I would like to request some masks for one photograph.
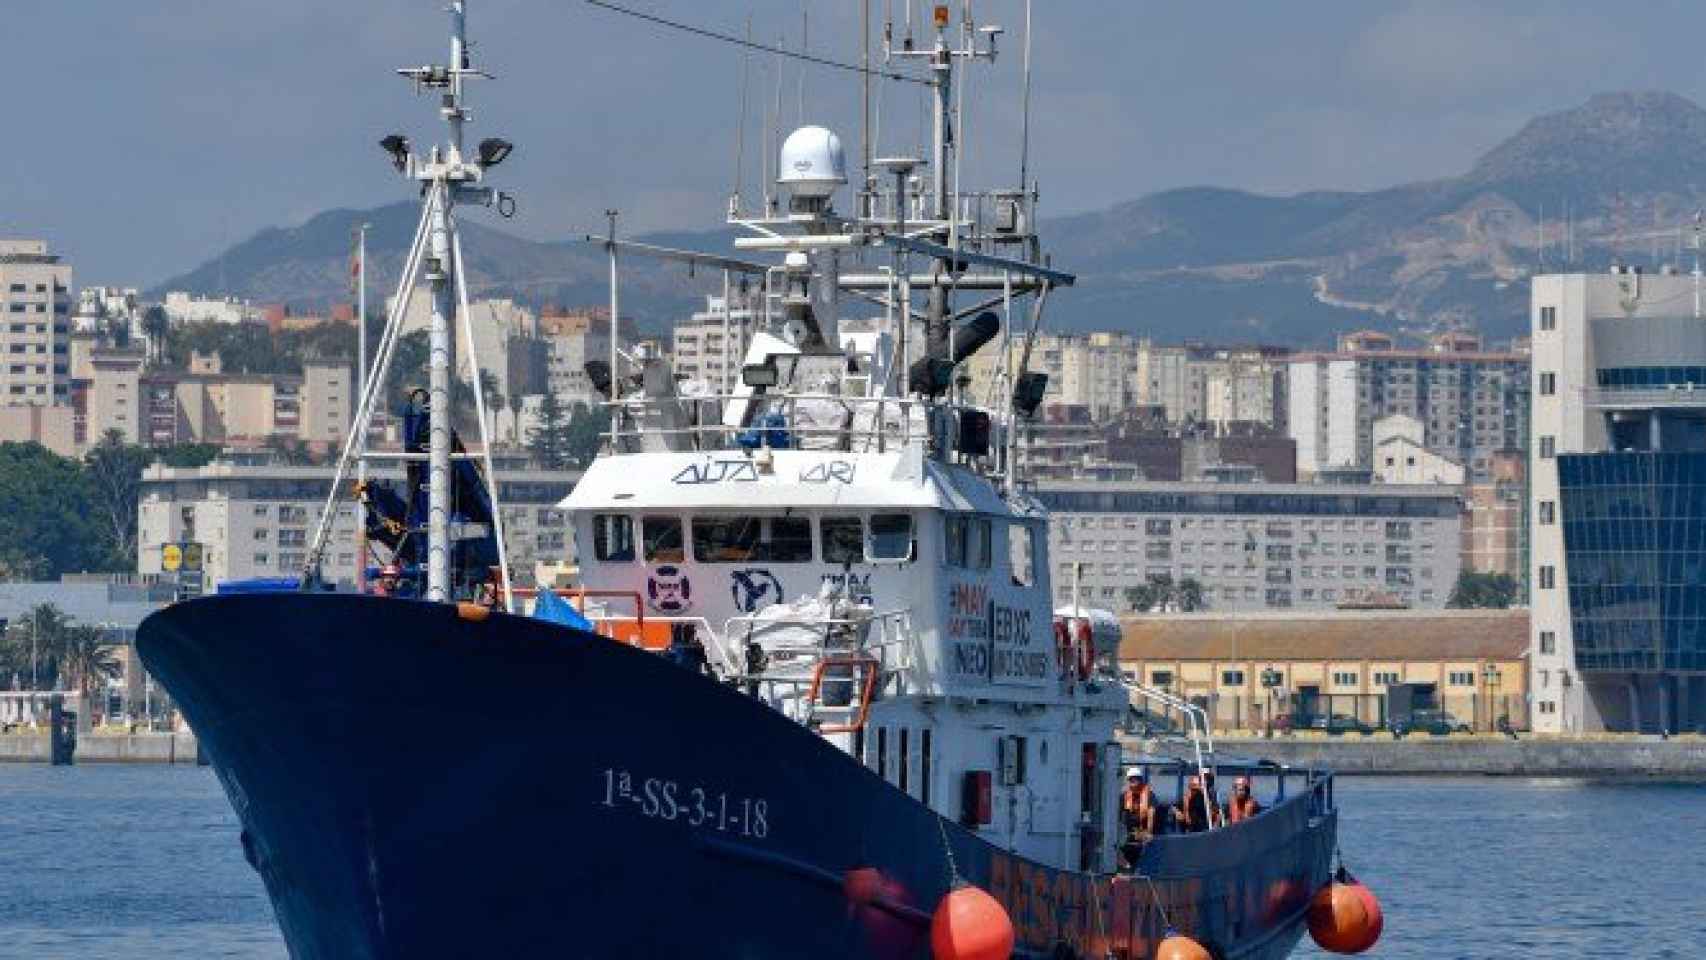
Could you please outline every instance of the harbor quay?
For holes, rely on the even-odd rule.
[[[1333,736],[1300,734],[1273,737],[1249,736],[1215,739],[1218,753],[1260,756],[1291,767],[1319,767],[1350,775],[1480,775],[1520,777],[1706,779],[1706,736],[1690,734],[1667,737],[1628,734],[1503,736],[1489,735],[1413,736],[1395,740],[1390,734]]]

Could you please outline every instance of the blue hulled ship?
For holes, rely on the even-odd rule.
[[[451,64],[404,71],[438,96],[451,138],[421,154],[401,137],[386,138],[400,171],[422,183],[423,215],[324,515],[366,456],[401,458],[410,466],[402,490],[359,484],[377,576],[356,590],[319,582],[324,520],[300,584],[236,584],[156,613],[139,629],[138,651],[196,729],[241,820],[243,853],[263,878],[293,957],[957,957],[951,900],[969,887],[997,903],[1015,956],[1148,959],[1175,932],[1217,958],[1282,958],[1297,944],[1312,897],[1330,883],[1337,822],[1330,775],[1216,756],[1201,710],[1121,675],[1118,621],[1099,611],[1053,607],[1046,515],[1019,477],[1019,426],[1036,412],[1046,383],[1026,362],[1048,295],[1075,278],[1046,265],[1031,227],[1034,189],[971,194],[952,183],[955,70],[993,57],[996,32],[937,13],[933,41],[889,50],[895,63],[918,62],[934,100],[935,148],[931,158],[869,158],[849,215],[834,206],[848,178],[840,138],[822,126],[801,127],[782,144],[776,190],[754,212],[731,200],[742,258],[662,249],[606,237],[615,318],[620,257],[665,257],[725,273],[725,319],[738,292],[751,325],[724,324],[717,374],[684,375],[654,351],[617,349],[587,367],[610,416],[603,449],[563,504],[575,539],[576,582],[566,590],[524,589],[512,582],[488,466],[451,431],[450,342],[459,325],[473,351],[454,208],[508,202],[483,181],[510,146],[492,139],[463,151],[464,83],[475,76],[463,38],[463,0],[453,0]],[[432,382],[406,415],[401,451],[369,451],[367,427],[413,290],[423,282],[432,295]],[[1188,734],[1133,757],[1120,728],[1137,703],[1182,717]],[[1200,798],[1193,819],[1189,783],[1213,787],[1215,773],[1252,777],[1265,809],[1242,818]],[[1160,806],[1177,799],[1189,831],[1135,823],[1121,796],[1142,778]],[[962,370],[985,347],[997,354],[987,398],[974,397]]]

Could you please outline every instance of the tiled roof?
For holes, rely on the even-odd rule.
[[[1132,617],[1124,619],[1120,658],[1126,660],[1228,660],[1232,659],[1335,660],[1511,659],[1523,656],[1528,648],[1529,616],[1527,609],[1510,610],[1346,611],[1288,614],[1181,614]]]

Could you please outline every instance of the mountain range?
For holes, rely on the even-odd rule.
[[[1327,346],[1338,332],[1365,327],[1418,337],[1441,329],[1475,329],[1497,340],[1526,330],[1527,279],[1538,267],[1600,269],[1615,260],[1659,266],[1688,256],[1687,224],[1706,202],[1706,110],[1678,95],[1659,92],[1603,93],[1578,106],[1534,119],[1459,175],[1365,192],[1313,192],[1278,197],[1225,188],[1192,187],[1159,192],[1100,211],[1043,220],[1040,232],[1056,263],[1081,274],[1078,287],[1050,301],[1053,328],[1127,330],[1168,342],[1195,340]],[[348,298],[350,238],[356,223],[369,222],[370,268],[378,290],[394,283],[419,210],[412,202],[368,210],[333,210],[317,215],[299,227],[266,229],[153,291],[186,290],[312,307]],[[463,228],[471,293],[566,304],[606,303],[606,263],[596,244],[526,241],[469,217]],[[711,278],[685,283],[683,267],[634,266],[624,272],[622,306],[655,331],[696,307]],[[648,242],[727,252],[731,230],[650,234]]]

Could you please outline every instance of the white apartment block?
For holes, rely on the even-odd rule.
[[[175,468],[155,465],[145,469],[140,490],[137,567],[139,573],[160,573],[164,544],[201,543],[209,593],[221,582],[261,577],[291,576],[300,573],[334,473],[329,467],[253,466],[217,462],[201,468]],[[564,514],[555,506],[573,488],[575,473],[499,469],[508,556],[518,582],[530,582],[535,564],[571,561],[572,541]],[[328,582],[353,584],[356,572],[358,507],[350,490],[337,501],[323,573]],[[374,478],[400,484],[402,471],[376,471]]]
[[[1425,448],[1464,465],[1472,481],[1489,478],[1495,451],[1524,448],[1528,435],[1529,357],[1518,353],[1481,351],[1473,338],[1446,336],[1424,350],[1398,350],[1385,335],[1364,333],[1343,338],[1339,352],[1297,355],[1288,364],[1286,393],[1288,434],[1297,442],[1298,476],[1305,479],[1325,470],[1345,468],[1369,470],[1374,467],[1373,422],[1399,413],[1421,423]]]
[[[1343,605],[1398,603],[1420,608],[1443,608],[1460,571],[1461,502],[1456,489],[1433,486],[1175,482],[1044,482],[1035,493],[1049,510],[1053,585],[1060,603],[1078,603],[1127,610],[1125,590],[1157,577],[1199,581],[1208,610],[1330,609]]]
[[[172,291],[167,293],[163,306],[172,325],[199,323],[237,324],[242,323],[264,323],[265,319],[260,308],[248,301],[234,298],[205,298],[181,291]]]
[[[48,251],[45,240],[0,240],[0,405],[61,406],[69,402],[69,334],[72,268]]]
[[[688,320],[677,323],[672,334],[671,353],[674,373],[702,383],[717,393],[730,393],[739,384],[741,367],[757,321],[754,309],[756,299],[732,299],[726,302],[722,296],[706,296],[706,310],[693,313]]]
[[[587,360],[597,359],[609,361],[610,349],[608,311],[599,307],[561,313],[547,311],[540,316],[538,324],[539,334],[546,344],[547,388],[563,406],[593,405],[604,400],[594,389],[585,371]]]
[[[1044,404],[1086,407],[1097,422],[1114,419],[1139,402],[1138,358],[1141,340],[1123,333],[1097,332],[1076,334],[1039,334],[1031,348],[1028,370],[1048,374]],[[984,397],[1003,364],[1000,348],[993,344],[974,354],[966,368],[973,381],[972,396]],[[1010,367],[1017,372],[1024,353],[1022,338],[1015,338],[1010,347]]]
[[[1534,728],[1543,732],[1685,732],[1706,729],[1706,322],[1695,277],[1624,272],[1538,276],[1532,281],[1533,435],[1530,459],[1531,684]]]

